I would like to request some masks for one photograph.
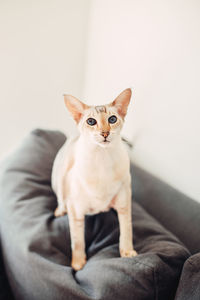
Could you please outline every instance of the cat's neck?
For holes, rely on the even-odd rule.
[[[86,172],[83,170],[90,170],[95,168],[95,170],[98,174],[102,169],[104,173],[106,167],[107,172],[110,172],[113,167],[120,166],[119,161],[128,161],[128,155],[120,136],[115,139],[109,146],[103,147],[89,140],[87,137],[79,136],[76,142],[74,156],[75,161],[78,166],[79,172]]]

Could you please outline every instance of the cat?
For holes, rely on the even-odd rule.
[[[132,94],[131,89],[126,89],[110,104],[99,106],[89,106],[70,95],[64,95],[65,104],[75,121],[80,132],[79,136],[66,142],[57,154],[53,165],[52,174],[52,187],[57,197],[58,205],[54,214],[57,217],[68,213],[71,239],[72,259],[71,265],[74,270],[80,270],[85,265],[86,261],[84,234],[84,216],[107,211],[112,208],[116,210],[118,217],[120,230],[119,249],[121,257],[132,257],[138,255],[133,246],[132,228],[131,207],[131,189],[130,160],[125,147],[121,139],[120,132],[122,128]]]

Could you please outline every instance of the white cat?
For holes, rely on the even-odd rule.
[[[72,267],[76,270],[80,270],[86,262],[84,234],[84,219],[85,215],[108,211],[111,207],[117,211],[120,228],[120,239],[119,243],[120,253],[121,257],[131,257],[137,255],[133,247],[131,211],[131,189],[130,162],[129,157],[123,144],[120,134],[131,96],[131,89],[125,89],[112,103],[102,106],[89,106],[83,103],[71,95],[65,95],[64,98],[66,106],[72,115],[77,124],[80,134],[77,138],[66,142],[57,154],[53,167],[52,174],[52,187],[57,196],[58,202],[58,206],[55,212],[55,216],[61,216],[68,212],[70,229],[72,254]]]

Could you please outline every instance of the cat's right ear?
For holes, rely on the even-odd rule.
[[[84,110],[89,108],[89,106],[85,104],[73,96],[69,95],[64,95],[64,98],[65,104],[67,108],[72,115],[77,124],[80,120],[84,112]]]

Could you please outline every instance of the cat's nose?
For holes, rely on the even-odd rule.
[[[109,136],[110,132],[108,131],[105,132],[104,130],[102,133],[101,131],[101,135],[105,138],[107,138]]]

